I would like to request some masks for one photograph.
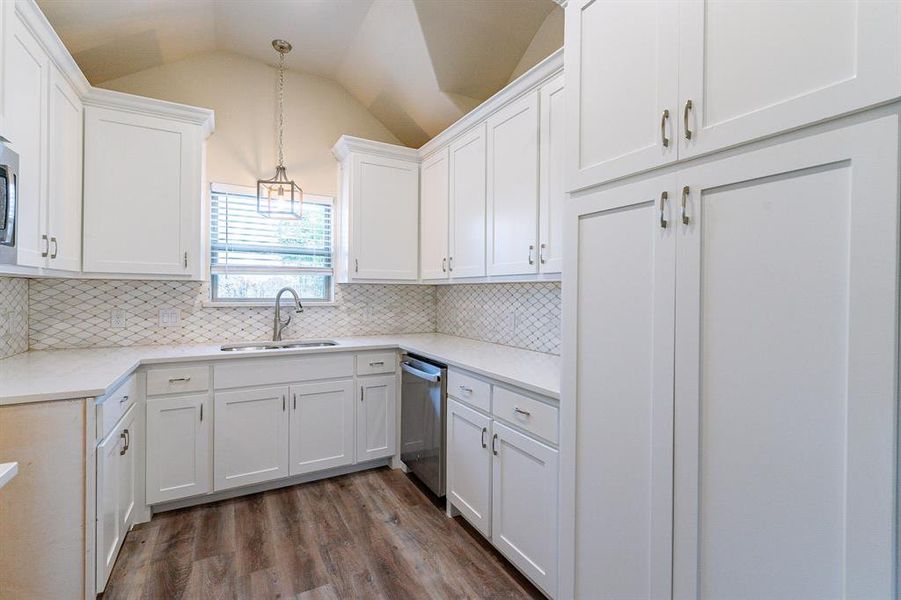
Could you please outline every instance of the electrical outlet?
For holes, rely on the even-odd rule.
[[[162,327],[176,327],[180,326],[180,309],[159,309],[159,325]]]
[[[126,311],[123,309],[112,309],[110,312],[110,328],[126,328]]]

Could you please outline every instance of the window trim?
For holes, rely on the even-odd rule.
[[[270,300],[218,300],[213,298],[212,239],[212,197],[218,194],[229,194],[256,197],[256,187],[210,182],[206,229],[206,255],[207,291],[200,303],[203,308],[243,308],[260,307],[273,308],[274,298]],[[286,268],[284,272],[289,273],[293,271],[297,272],[330,274],[329,299],[324,301],[303,300],[303,307],[325,307],[338,306],[336,299],[336,265],[338,244],[336,229],[337,203],[334,196],[304,192],[304,203],[308,198],[313,202],[330,205],[332,222],[331,241],[330,245],[332,264],[331,269],[319,268]],[[235,270],[249,273],[270,271],[264,267],[240,267]]]

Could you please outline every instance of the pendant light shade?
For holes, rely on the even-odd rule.
[[[299,219],[302,215],[303,192],[300,186],[288,177],[284,163],[283,139],[284,135],[284,57],[292,48],[291,44],[283,40],[273,40],[272,45],[279,54],[278,107],[278,163],[274,176],[270,179],[261,179],[257,181],[257,211],[262,215],[270,218],[283,219]]]

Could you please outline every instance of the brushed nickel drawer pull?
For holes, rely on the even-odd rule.
[[[129,398],[129,395],[125,395],[120,399],[119,403],[121,404],[127,402]]]
[[[373,362],[369,362],[369,366],[381,366],[385,364],[384,361],[371,361]]]
[[[460,390],[465,393],[473,393],[473,389],[462,384],[458,386]]]
[[[188,377],[169,378],[169,383],[185,383],[191,380],[191,376],[186,376]]]
[[[528,417],[532,414],[530,412],[522,409],[517,406],[514,406],[514,412],[515,412],[524,416]]]
[[[666,135],[666,123],[670,115],[669,110],[665,109],[663,112],[660,125],[661,129],[662,143],[663,147],[668,147],[670,142]]]

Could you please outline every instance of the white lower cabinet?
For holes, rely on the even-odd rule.
[[[214,489],[218,491],[289,476],[289,422],[287,416],[287,403],[290,389],[286,386],[275,386],[229,391],[216,391],[215,399]]]
[[[527,433],[532,431],[520,421],[515,423],[525,431],[521,432],[501,422],[495,405],[490,416],[452,398],[448,400],[447,433],[447,502],[491,542],[512,563],[534,583],[551,597],[557,597],[558,525],[558,450]],[[553,410],[552,438],[557,436],[556,410],[545,402],[516,393],[517,397],[530,403],[516,407],[527,417],[537,416],[536,407],[547,406]],[[499,390],[513,393],[497,385],[491,385],[496,400]],[[461,376],[451,369],[451,381]]]
[[[386,457],[394,455],[396,447],[396,402],[397,390],[395,374],[382,376],[368,377],[359,379],[359,405],[357,411],[357,433],[356,460],[360,462]]]
[[[209,396],[207,393],[151,399],[147,401],[147,471],[146,498],[148,505],[211,492],[212,464],[210,449],[212,415],[209,410]]]
[[[291,387],[290,436],[290,475],[298,475],[354,463],[354,387],[351,379],[337,381],[301,384]]]
[[[493,544],[537,585],[546,591],[552,592],[556,589],[557,571],[557,487],[558,451],[498,422],[492,421],[492,436],[493,469],[492,478],[492,528],[491,537]]]
[[[133,523],[135,504],[135,482],[137,470],[136,451],[139,434],[136,427],[138,409],[133,405],[106,438],[98,444],[96,455],[96,583],[98,593],[104,589],[124,538]]]
[[[447,416],[447,499],[478,530],[487,537],[491,537],[491,476],[492,456],[488,444],[491,433],[491,423],[490,418],[453,400],[448,400]]]

